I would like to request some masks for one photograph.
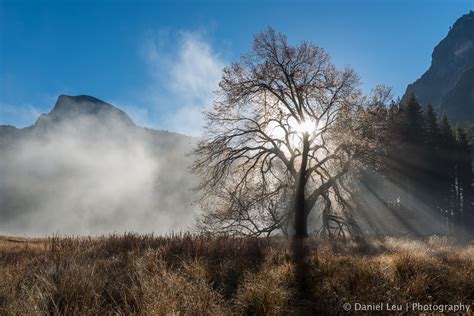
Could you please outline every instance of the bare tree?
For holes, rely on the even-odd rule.
[[[387,94],[378,88],[372,99],[364,98],[360,90],[358,77],[351,69],[337,70],[324,50],[306,42],[296,46],[291,46],[284,35],[270,29],[254,37],[252,52],[224,70],[213,109],[207,113],[207,124],[204,137],[195,150],[196,160],[192,169],[201,176],[200,188],[204,215],[200,223],[202,228],[252,235],[270,234],[277,229],[286,232],[293,227],[296,238],[308,236],[308,215],[316,208],[320,211],[323,224],[319,232],[329,235],[359,234],[352,212],[350,180],[354,178],[358,168],[374,160],[380,150],[376,108]]]

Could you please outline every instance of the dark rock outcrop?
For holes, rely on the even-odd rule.
[[[447,93],[442,102],[440,108],[441,113],[445,112],[448,113],[451,120],[459,122],[474,119],[474,68],[472,68],[464,72],[454,87]]]
[[[466,105],[454,104],[450,103],[453,95],[448,96],[453,89],[457,89],[456,95],[466,95],[468,94],[458,91],[470,84],[466,80],[473,77],[470,74],[471,69],[474,68],[474,13],[472,11],[457,20],[450,30],[448,34],[435,48],[432,54],[432,62],[430,68],[417,80],[413,83],[408,85],[403,99],[406,99],[409,94],[413,92],[424,107],[430,102],[437,112],[445,111],[451,116],[461,119],[464,119],[457,114],[459,111],[459,106],[468,106],[466,100]],[[458,83],[462,77],[464,81],[460,86]],[[471,86],[474,85],[474,81],[470,81]],[[469,119],[473,119],[472,114]]]

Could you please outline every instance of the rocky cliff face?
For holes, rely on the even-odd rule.
[[[444,97],[440,107],[440,113],[447,112],[451,120],[458,122],[474,119],[474,68],[471,68],[463,73],[453,88]]]
[[[412,92],[417,96],[421,104],[425,106],[430,102],[438,112],[446,112],[460,119],[453,107],[459,107],[463,105],[451,103],[452,98],[446,99],[447,95],[454,89],[466,86],[466,81],[461,85],[457,86],[460,79],[466,80],[473,77],[465,73],[470,71],[474,66],[474,11],[469,13],[458,19],[450,30],[448,34],[435,48],[432,55],[432,62],[430,68],[417,80],[413,83],[408,85],[403,100]],[[474,82],[470,81],[470,86],[474,85]],[[462,100],[456,100],[460,102],[465,102]],[[459,91],[455,94],[460,95]]]

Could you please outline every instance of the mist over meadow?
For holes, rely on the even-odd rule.
[[[190,154],[198,139],[180,134],[139,127],[124,112],[109,104],[89,96],[60,96],[50,113],[41,115],[33,126],[22,129],[4,125],[0,131],[0,221],[0,228],[6,235],[96,235],[117,232],[133,232],[162,234],[191,230],[195,224],[198,207],[195,203],[197,196],[194,188],[197,184],[197,176],[192,174],[189,169],[194,159]],[[386,182],[375,172],[366,171],[363,182],[355,188],[360,206],[357,219],[365,233],[372,235],[426,235],[446,232],[444,220],[426,204],[395,182]],[[309,217],[313,227],[320,227],[322,218],[321,206]],[[398,202],[402,201],[401,208],[413,211],[395,212],[383,201]]]
[[[49,115],[42,115],[32,127],[19,130],[12,127],[6,128],[0,140],[0,226],[3,234],[21,235],[76,234],[98,234],[129,231],[161,234],[186,230],[193,224],[195,213],[192,204],[194,197],[192,187],[196,184],[188,169],[191,160],[187,155],[193,147],[194,139],[180,134],[158,131],[137,127],[124,112],[94,98],[61,96]]]

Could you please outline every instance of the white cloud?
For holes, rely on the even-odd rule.
[[[161,32],[149,38],[147,44],[145,52],[154,79],[154,83],[150,90],[152,99],[158,106],[168,109],[165,113],[162,123],[163,128],[195,136],[199,135],[204,124],[202,111],[212,105],[213,99],[213,93],[217,88],[225,63],[221,56],[216,52],[200,33],[186,32],[180,32],[173,34]],[[170,42],[170,37],[177,38],[177,45],[172,48],[176,43]]]

